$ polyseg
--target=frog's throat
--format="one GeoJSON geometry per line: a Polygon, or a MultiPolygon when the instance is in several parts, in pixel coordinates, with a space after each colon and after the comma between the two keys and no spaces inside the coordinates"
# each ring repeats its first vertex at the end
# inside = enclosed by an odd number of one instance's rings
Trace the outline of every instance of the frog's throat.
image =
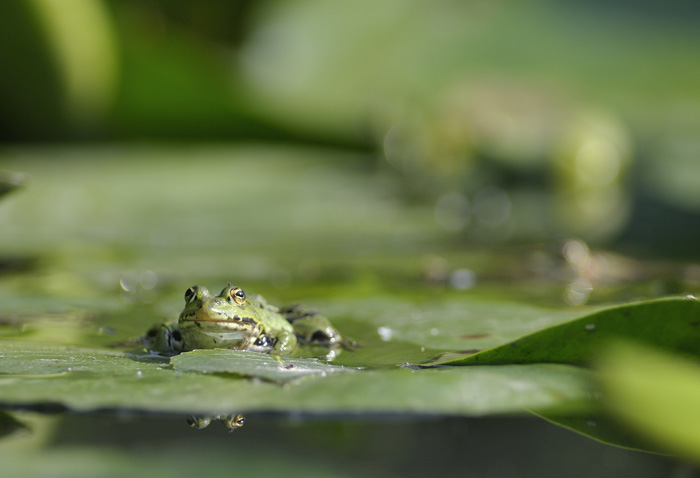
{"type": "Polygon", "coordinates": [[[245,330],[231,331],[201,331],[200,333],[209,337],[215,338],[226,343],[237,343],[246,340],[250,339],[250,333],[249,328],[245,330]]]}

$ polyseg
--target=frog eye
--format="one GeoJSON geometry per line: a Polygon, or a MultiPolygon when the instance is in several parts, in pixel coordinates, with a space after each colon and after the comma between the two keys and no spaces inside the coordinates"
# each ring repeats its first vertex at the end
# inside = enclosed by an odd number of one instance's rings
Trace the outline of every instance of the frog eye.
{"type": "Polygon", "coordinates": [[[231,298],[239,305],[244,305],[245,303],[246,298],[245,294],[243,290],[235,286],[231,288],[230,293],[231,298]]]}
{"type": "Polygon", "coordinates": [[[184,297],[185,299],[186,304],[189,304],[194,299],[196,295],[196,291],[194,286],[186,290],[184,297]]]}

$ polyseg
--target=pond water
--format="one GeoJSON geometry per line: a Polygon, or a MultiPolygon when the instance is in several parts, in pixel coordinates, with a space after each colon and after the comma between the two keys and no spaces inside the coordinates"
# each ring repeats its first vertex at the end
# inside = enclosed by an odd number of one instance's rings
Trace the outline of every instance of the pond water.
{"type": "Polygon", "coordinates": [[[28,173],[28,186],[0,203],[1,244],[0,265],[0,402],[9,413],[0,417],[0,452],[4,469],[62,476],[119,476],[130,473],[181,477],[200,472],[226,473],[245,472],[313,476],[354,476],[360,473],[419,477],[438,470],[441,474],[572,476],[653,476],[690,470],[684,462],[604,445],[528,414],[527,410],[565,406],[588,413],[589,379],[585,370],[556,365],[525,370],[516,366],[420,370],[418,366],[446,353],[466,355],[581,315],[605,302],[649,298],[683,291],[687,284],[677,278],[678,265],[643,262],[590,250],[580,241],[524,246],[466,244],[457,233],[444,230],[432,207],[401,202],[391,181],[361,154],[254,146],[46,148],[5,150],[3,168],[28,173]],[[175,319],[184,305],[183,294],[194,283],[216,290],[230,281],[279,305],[301,302],[320,310],[360,346],[332,357],[330,364],[359,371],[280,382],[215,373],[186,372],[146,353],[138,339],[153,323],[175,319]],[[246,426],[232,433],[216,422],[203,431],[188,428],[184,417],[192,412],[245,412],[246,426]],[[597,266],[594,276],[580,268],[582,254],[597,266]]]}

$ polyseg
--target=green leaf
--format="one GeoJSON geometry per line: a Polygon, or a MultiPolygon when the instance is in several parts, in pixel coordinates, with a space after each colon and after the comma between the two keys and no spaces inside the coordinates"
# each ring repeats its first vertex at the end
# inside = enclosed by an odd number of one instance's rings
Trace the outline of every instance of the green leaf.
{"type": "MultiPolygon", "coordinates": [[[[361,370],[351,373],[312,374],[298,378],[282,386],[268,381],[252,380],[233,375],[196,373],[173,370],[153,361],[153,357],[105,352],[94,350],[33,346],[30,354],[18,347],[0,344],[0,374],[0,404],[4,406],[59,407],[78,411],[127,410],[166,413],[229,413],[233,411],[250,412],[254,411],[338,414],[408,413],[477,415],[511,413],[553,408],[581,409],[589,406],[590,372],[576,367],[554,364],[488,367],[448,367],[429,369],[394,368],[382,370],[361,370]],[[57,364],[46,373],[41,373],[49,357],[57,364]]],[[[183,359],[182,364],[207,368],[201,360],[208,354],[194,354],[191,359],[183,359]]],[[[225,366],[218,362],[211,369],[222,370],[225,366]]],[[[234,368],[245,367],[237,363],[234,368]]]]}
{"type": "Polygon", "coordinates": [[[643,437],[666,450],[692,458],[696,461],[700,460],[700,382],[700,368],[697,364],[654,349],[628,343],[618,343],[605,350],[598,363],[599,375],[603,389],[603,403],[609,412],[626,423],[643,437]]]}
{"type": "Polygon", "coordinates": [[[213,350],[198,350],[181,354],[170,359],[174,370],[186,372],[213,373],[228,373],[261,378],[267,380],[281,383],[290,381],[304,376],[315,375],[325,376],[332,373],[349,372],[355,370],[349,367],[335,366],[315,359],[295,358],[284,358],[257,352],[217,349],[213,350]]]}
{"type": "Polygon", "coordinates": [[[695,356],[700,356],[700,304],[697,300],[675,299],[664,299],[624,305],[604,309],[574,320],[539,331],[503,345],[462,358],[438,361],[443,364],[456,365],[523,363],[584,363],[590,360],[603,344],[612,338],[628,338],[660,347],[695,356]]]}
{"type": "Polygon", "coordinates": [[[168,365],[167,359],[150,355],[131,355],[122,353],[99,350],[90,350],[64,346],[43,345],[23,343],[1,343],[0,348],[0,374],[37,375],[44,375],[65,374],[70,372],[111,373],[122,375],[136,372],[142,368],[142,364],[154,365],[157,369],[168,365]]]}
{"type": "MultiPolygon", "coordinates": [[[[351,314],[352,320],[363,323],[360,332],[370,333],[379,340],[376,344],[381,347],[382,342],[402,341],[437,350],[450,351],[493,347],[541,329],[576,317],[580,312],[570,309],[553,310],[506,300],[491,300],[465,295],[438,297],[429,294],[419,300],[414,297],[377,296],[356,299],[338,299],[313,302],[315,306],[330,318],[343,317],[351,314]]],[[[358,342],[365,343],[365,337],[357,337],[358,342]]]]}

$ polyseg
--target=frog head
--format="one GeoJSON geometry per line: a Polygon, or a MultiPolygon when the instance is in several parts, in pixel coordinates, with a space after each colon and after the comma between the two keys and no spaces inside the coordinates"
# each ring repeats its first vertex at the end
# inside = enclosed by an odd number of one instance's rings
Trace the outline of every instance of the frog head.
{"type": "Polygon", "coordinates": [[[260,319],[254,307],[248,304],[244,290],[229,283],[218,296],[211,294],[205,286],[195,285],[187,289],[184,296],[185,300],[185,306],[178,320],[179,327],[188,349],[205,348],[222,348],[245,349],[258,338],[261,332],[260,319]]]}

